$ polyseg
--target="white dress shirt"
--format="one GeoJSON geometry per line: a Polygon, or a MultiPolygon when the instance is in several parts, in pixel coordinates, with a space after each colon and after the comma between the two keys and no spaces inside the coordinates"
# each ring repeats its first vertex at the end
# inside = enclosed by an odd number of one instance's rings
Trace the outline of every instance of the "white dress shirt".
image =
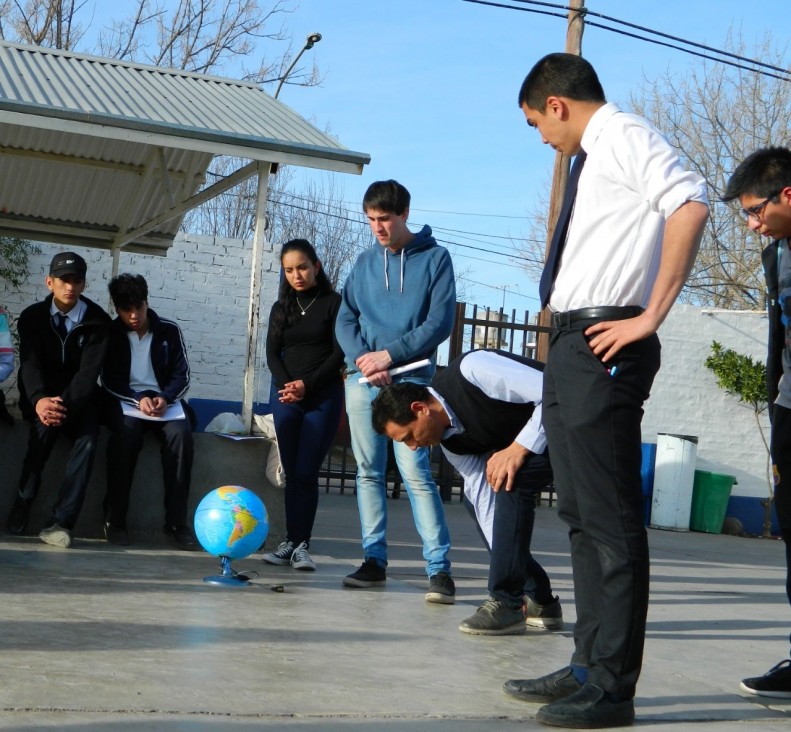
{"type": "Polygon", "coordinates": [[[81,322],[87,309],[87,304],[82,299],[78,299],[74,307],[66,313],[62,313],[56,306],[53,298],[50,309],[50,316],[54,319],[57,314],[61,314],[65,316],[65,325],[67,333],[70,333],[73,328],[81,322]]]}
{"type": "MultiPolygon", "coordinates": [[[[504,356],[488,351],[472,351],[462,359],[460,370],[463,377],[493,399],[513,403],[533,403],[535,408],[529,420],[514,441],[532,452],[539,453],[545,450],[547,443],[541,420],[541,412],[543,376],[541,372],[504,356]]],[[[444,455],[462,477],[465,495],[472,505],[480,528],[490,548],[492,544],[492,529],[494,518],[494,500],[496,495],[486,479],[486,466],[489,455],[464,455],[453,453],[443,447],[444,455]]],[[[441,395],[429,386],[429,391],[440,403],[451,421],[451,425],[443,434],[443,440],[464,431],[464,426],[441,395]]]]}
{"type": "Polygon", "coordinates": [[[660,133],[641,117],[620,111],[616,105],[608,103],[597,110],[589,121],[580,143],[587,156],[579,181],[574,209],[559,269],[549,301],[552,310],[561,312],[596,306],[647,306],[659,269],[665,221],[687,201],[707,202],[706,182],[699,174],[683,169],[677,154],[660,133]]]}

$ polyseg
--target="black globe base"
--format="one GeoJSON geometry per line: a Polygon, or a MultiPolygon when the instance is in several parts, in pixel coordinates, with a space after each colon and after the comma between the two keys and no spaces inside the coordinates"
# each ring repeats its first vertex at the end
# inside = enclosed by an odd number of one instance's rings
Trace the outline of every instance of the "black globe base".
{"type": "Polygon", "coordinates": [[[220,556],[220,574],[204,577],[203,582],[210,584],[230,588],[238,588],[252,585],[247,576],[236,572],[231,566],[231,559],[226,556],[220,556]]]}

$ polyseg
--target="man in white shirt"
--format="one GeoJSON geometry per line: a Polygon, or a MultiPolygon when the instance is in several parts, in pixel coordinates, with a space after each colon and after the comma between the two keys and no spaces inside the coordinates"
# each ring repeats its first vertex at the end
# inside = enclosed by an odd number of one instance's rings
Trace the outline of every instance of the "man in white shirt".
{"type": "Polygon", "coordinates": [[[383,387],[372,404],[374,430],[412,449],[441,444],[444,453],[463,478],[465,491],[491,555],[488,586],[490,597],[476,613],[459,624],[462,632],[481,635],[512,635],[525,633],[526,626],[560,630],[563,622],[559,599],[553,595],[549,577],[530,552],[537,494],[551,484],[552,477],[541,420],[542,364],[501,351],[477,350],[456,358],[433,378],[430,386],[406,382],[383,387]]]}
{"type": "Polygon", "coordinates": [[[577,55],[558,53],[541,58],[524,80],[517,99],[529,126],[538,130],[544,143],[567,156],[578,156],[568,180],[579,180],[571,218],[560,217],[541,283],[542,305],[548,301],[555,327],[544,377],[544,421],[557,489],[559,514],[569,526],[577,615],[574,652],[569,666],[541,678],[507,681],[504,691],[526,701],[551,702],[537,713],[537,720],[554,726],[594,728],[631,725],[634,720],[634,694],[642,663],[649,585],[649,559],[640,480],[642,408],[660,364],[660,346],[656,333],[690,274],[708,213],[705,180],[682,167],[674,150],[648,122],[608,104],[593,66],[577,55]]]}

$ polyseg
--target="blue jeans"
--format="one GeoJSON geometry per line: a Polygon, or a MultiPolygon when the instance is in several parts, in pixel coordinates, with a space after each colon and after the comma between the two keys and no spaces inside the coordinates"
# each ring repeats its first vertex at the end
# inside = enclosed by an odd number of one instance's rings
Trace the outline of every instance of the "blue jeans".
{"type": "Polygon", "coordinates": [[[303,542],[310,543],[319,497],[319,474],[322,463],[330,448],[337,432],[343,405],[343,386],[339,379],[308,395],[298,403],[281,403],[275,390],[270,401],[285,480],[286,539],[297,545],[303,542]]]}
{"type": "MultiPolygon", "coordinates": [[[[361,523],[364,558],[374,558],[382,567],[387,565],[386,526],[387,522],[386,489],[387,438],[374,432],[371,421],[371,403],[378,393],[380,388],[357,382],[360,374],[351,374],[346,380],[346,406],[354,455],[357,463],[357,500],[361,523]]],[[[441,499],[431,473],[428,448],[421,448],[414,451],[400,443],[394,442],[394,452],[397,465],[406,487],[416,528],[423,542],[423,555],[427,563],[427,574],[431,576],[439,572],[450,572],[449,556],[450,540],[441,499]]]]}

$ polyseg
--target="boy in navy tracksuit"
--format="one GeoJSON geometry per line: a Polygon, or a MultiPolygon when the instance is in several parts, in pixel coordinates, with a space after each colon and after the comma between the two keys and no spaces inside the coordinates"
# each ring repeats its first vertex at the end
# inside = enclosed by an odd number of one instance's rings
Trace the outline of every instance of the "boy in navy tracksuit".
{"type": "Polygon", "coordinates": [[[105,536],[112,544],[127,545],[130,541],[126,525],[126,517],[134,472],[145,432],[153,431],[162,444],[161,456],[165,489],[165,523],[163,529],[183,549],[196,549],[197,545],[186,518],[193,457],[192,412],[182,399],[189,387],[190,371],[181,330],[175,322],[161,318],[149,308],[147,283],[141,275],[122,274],[110,282],[109,291],[118,315],[112,324],[106,361],[101,383],[113,398],[109,406],[108,477],[105,504],[105,536]],[[122,403],[136,409],[133,414],[124,413],[122,403]]]}

